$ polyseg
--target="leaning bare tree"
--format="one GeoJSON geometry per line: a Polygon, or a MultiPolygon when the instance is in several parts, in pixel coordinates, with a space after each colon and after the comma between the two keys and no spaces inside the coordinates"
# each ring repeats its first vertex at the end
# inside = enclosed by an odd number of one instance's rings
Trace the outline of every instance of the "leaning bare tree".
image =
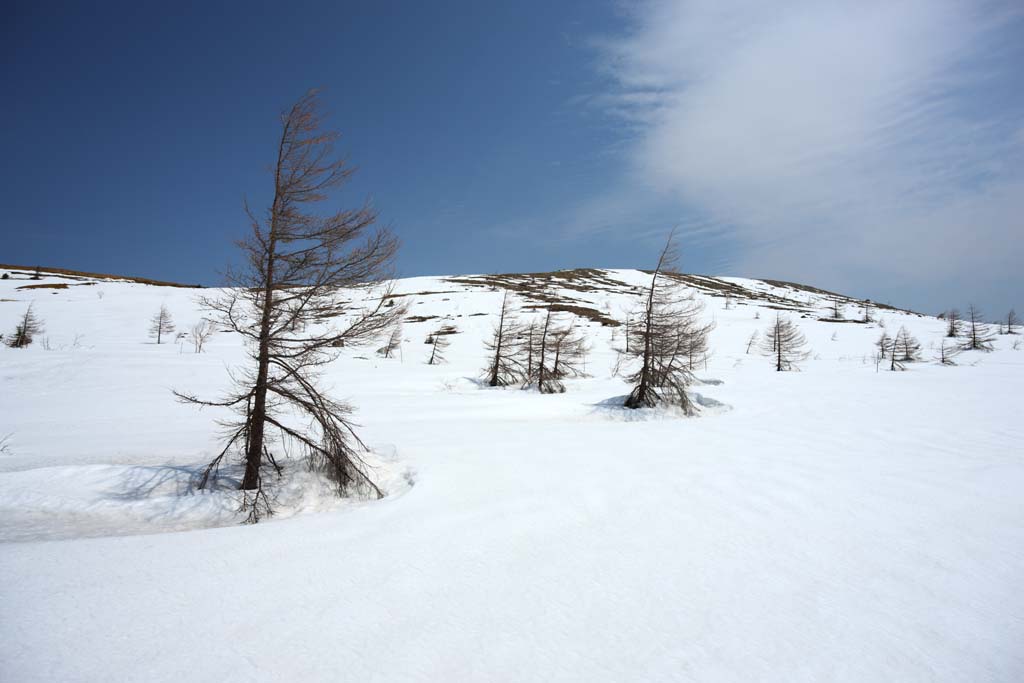
{"type": "Polygon", "coordinates": [[[963,327],[961,337],[961,345],[964,350],[970,350],[993,351],[993,338],[988,326],[984,322],[982,314],[977,307],[972,304],[968,307],[968,312],[963,327]]]}
{"type": "Polygon", "coordinates": [[[377,349],[377,354],[386,359],[393,357],[401,348],[402,338],[402,328],[399,322],[392,330],[384,346],[377,349]]]}
{"type": "Polygon", "coordinates": [[[40,334],[43,330],[43,326],[42,322],[34,312],[32,303],[30,304],[16,326],[13,335],[6,341],[8,346],[12,348],[24,348],[30,345],[36,335],[40,334]]]}
{"type": "Polygon", "coordinates": [[[490,387],[508,386],[522,380],[527,373],[522,360],[523,345],[518,342],[522,332],[520,323],[513,318],[509,293],[506,289],[504,294],[498,320],[491,337],[484,343],[490,357],[485,371],[487,383],[490,387]]]}
{"type": "Polygon", "coordinates": [[[150,336],[156,339],[156,344],[161,344],[163,337],[174,332],[175,326],[171,315],[166,306],[162,304],[158,312],[151,318],[150,336]]]}
{"type": "Polygon", "coordinates": [[[775,320],[767,330],[762,340],[762,352],[773,359],[776,371],[784,371],[798,369],[797,363],[807,358],[811,354],[805,349],[806,339],[795,324],[777,312],[775,320]]]}
{"type": "Polygon", "coordinates": [[[431,345],[431,352],[427,364],[434,365],[442,364],[447,362],[445,355],[450,342],[442,329],[432,334],[429,338],[429,342],[431,345]]]}
{"type": "Polygon", "coordinates": [[[630,357],[635,369],[624,377],[634,386],[623,405],[628,408],[634,409],[665,404],[677,405],[690,415],[695,411],[687,390],[693,379],[692,369],[695,357],[706,352],[711,325],[699,323],[703,305],[679,280],[676,267],[678,262],[673,231],[668,237],[643,298],[643,303],[628,334],[630,341],[624,354],[630,357]]]}
{"type": "Polygon", "coordinates": [[[203,302],[223,326],[241,335],[248,345],[249,365],[233,375],[235,389],[220,401],[208,401],[178,393],[182,400],[200,405],[230,407],[238,417],[223,424],[228,429],[224,450],[209,464],[199,483],[201,489],[217,476],[221,461],[228,453],[237,452],[245,466],[241,487],[251,523],[272,512],[262,481],[268,466],[280,473],[276,455],[295,445],[307,456],[309,465],[335,482],[339,495],[358,492],[383,495],[368,475],[362,455],[366,448],[354,433],[349,417],[353,408],[328,396],[318,385],[319,372],[345,347],[369,343],[394,327],[404,313],[404,307],[386,305],[398,242],[387,230],[375,228],[377,213],[368,205],[323,216],[310,212],[310,206],[327,199],[327,193],[349,179],[354,169],[334,155],[333,145],[339,134],[321,130],[321,117],[315,91],[310,91],[281,116],[281,130],[273,172],[273,197],[267,210],[257,214],[245,206],[250,222],[250,235],[238,243],[245,256],[243,269],[228,273],[229,290],[203,302]],[[277,442],[282,450],[271,450],[277,442]]]}

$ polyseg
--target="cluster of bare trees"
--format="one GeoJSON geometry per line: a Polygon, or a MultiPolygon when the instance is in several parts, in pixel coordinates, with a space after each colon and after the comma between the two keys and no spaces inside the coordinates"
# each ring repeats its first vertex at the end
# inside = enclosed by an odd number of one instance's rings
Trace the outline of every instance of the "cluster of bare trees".
{"type": "Polygon", "coordinates": [[[585,360],[588,349],[583,335],[573,322],[565,324],[549,305],[541,322],[535,319],[527,324],[522,322],[514,309],[513,295],[505,291],[497,321],[490,337],[485,342],[488,360],[483,372],[485,382],[492,387],[518,385],[544,393],[561,393],[565,391],[564,379],[583,376],[585,372],[585,360]]]}
{"type": "Polygon", "coordinates": [[[627,343],[621,352],[620,363],[626,363],[625,378],[633,387],[625,402],[625,407],[633,409],[663,405],[676,405],[689,415],[696,411],[687,390],[694,381],[693,371],[696,358],[706,358],[712,324],[701,323],[703,304],[677,277],[678,254],[675,247],[673,231],[661,253],[643,297],[641,309],[633,315],[633,323],[626,332],[627,343]]]}
{"type": "Polygon", "coordinates": [[[176,393],[181,400],[198,405],[230,408],[236,417],[222,422],[227,434],[223,449],[208,465],[197,484],[202,489],[217,477],[223,458],[236,454],[245,469],[240,484],[251,523],[272,512],[271,501],[263,485],[265,474],[281,471],[279,456],[290,448],[301,450],[312,468],[334,480],[339,494],[358,492],[382,495],[361,458],[365,448],[350,424],[351,405],[329,398],[317,383],[320,371],[344,347],[368,343],[394,328],[406,310],[387,299],[398,241],[386,230],[375,228],[377,213],[368,205],[323,216],[310,212],[307,207],[327,199],[327,193],[345,182],[354,170],[332,150],[338,133],[322,131],[316,95],[311,91],[283,114],[273,170],[273,197],[265,211],[255,212],[246,206],[251,231],[241,243],[245,267],[228,273],[229,289],[202,302],[219,325],[240,335],[246,343],[250,363],[232,374],[234,388],[219,400],[207,400],[185,393],[176,393]]]}
{"type": "Polygon", "coordinates": [[[16,325],[15,330],[6,341],[7,345],[12,348],[24,348],[30,345],[34,340],[37,335],[41,334],[44,328],[42,322],[33,310],[32,304],[30,304],[16,325]]]}

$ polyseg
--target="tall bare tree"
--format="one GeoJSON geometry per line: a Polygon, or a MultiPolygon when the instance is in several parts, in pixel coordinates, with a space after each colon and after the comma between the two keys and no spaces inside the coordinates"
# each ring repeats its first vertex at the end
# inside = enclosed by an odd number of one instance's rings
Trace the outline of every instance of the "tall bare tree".
{"type": "Polygon", "coordinates": [[[33,341],[35,336],[39,334],[43,331],[43,326],[42,322],[34,312],[32,304],[30,304],[20,319],[16,326],[13,334],[9,339],[5,340],[10,348],[24,348],[30,345],[33,341]]]}
{"type": "Polygon", "coordinates": [[[151,320],[150,331],[150,336],[155,338],[157,344],[161,344],[163,337],[174,332],[175,326],[171,315],[166,306],[162,304],[159,310],[151,320]]]}
{"type": "Polygon", "coordinates": [[[513,316],[509,292],[505,290],[498,319],[491,336],[485,343],[489,358],[488,364],[485,370],[487,383],[490,387],[507,386],[520,382],[526,377],[527,372],[522,359],[524,347],[519,341],[522,332],[521,326],[513,316]]]}
{"type": "Polygon", "coordinates": [[[239,452],[245,468],[240,488],[252,494],[249,522],[273,511],[263,487],[263,473],[268,466],[278,469],[272,446],[278,438],[285,449],[290,442],[304,451],[310,466],[335,482],[339,494],[362,492],[383,495],[367,473],[362,455],[366,451],[349,422],[352,406],[329,397],[318,385],[319,372],[345,347],[369,343],[393,327],[405,313],[403,305],[386,306],[398,242],[387,230],[376,228],[377,213],[370,205],[320,216],[309,210],[352,176],[354,169],[333,153],[338,133],[323,130],[316,91],[310,91],[283,113],[273,169],[273,198],[265,211],[255,212],[245,205],[251,228],[248,237],[238,243],[245,257],[243,269],[228,272],[229,290],[203,302],[223,326],[241,335],[247,344],[250,364],[234,375],[235,389],[220,401],[207,401],[182,393],[179,397],[194,404],[231,407],[239,418],[225,423],[227,433],[225,449],[209,464],[199,484],[202,489],[215,476],[226,453],[239,452]]]}
{"type": "Polygon", "coordinates": [[[964,350],[974,350],[989,351],[993,350],[993,338],[988,326],[983,319],[982,313],[975,305],[971,304],[968,309],[967,316],[964,322],[961,337],[961,345],[964,350]]]}
{"type": "Polygon", "coordinates": [[[811,354],[806,349],[806,339],[795,324],[777,312],[776,318],[772,325],[767,329],[762,341],[762,350],[764,354],[772,358],[776,371],[798,370],[798,363],[806,359],[811,354]]]}
{"type": "Polygon", "coordinates": [[[703,305],[678,278],[677,265],[678,261],[673,232],[668,237],[644,294],[642,306],[629,332],[630,341],[624,354],[631,356],[634,369],[624,378],[634,385],[624,404],[627,408],[635,409],[665,404],[677,405],[689,414],[695,412],[687,390],[693,380],[692,368],[695,358],[706,351],[711,325],[699,322],[703,305]]]}

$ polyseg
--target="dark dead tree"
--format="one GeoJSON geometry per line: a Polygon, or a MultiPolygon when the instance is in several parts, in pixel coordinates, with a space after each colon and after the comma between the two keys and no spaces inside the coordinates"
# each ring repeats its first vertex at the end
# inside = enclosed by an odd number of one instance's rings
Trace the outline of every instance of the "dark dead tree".
{"type": "Polygon", "coordinates": [[[566,390],[562,379],[584,375],[583,366],[587,351],[585,341],[572,324],[566,325],[560,324],[557,315],[548,307],[543,322],[532,325],[527,336],[529,346],[524,352],[528,373],[523,387],[536,390],[542,393],[562,393],[566,390]]]}
{"type": "Polygon", "coordinates": [[[862,317],[862,322],[865,323],[871,322],[873,320],[871,310],[870,302],[866,302],[863,304],[862,317]]]}
{"type": "Polygon", "coordinates": [[[550,334],[553,359],[551,366],[551,375],[557,380],[586,376],[584,366],[588,350],[585,338],[572,322],[570,325],[557,328],[550,334]]]}
{"type": "MultiPolygon", "coordinates": [[[[377,349],[376,353],[386,359],[393,357],[401,349],[402,335],[402,328],[399,322],[392,330],[384,346],[377,349]]],[[[393,299],[389,299],[392,305],[385,305],[389,308],[394,305],[393,299]]]]}
{"type": "Polygon", "coordinates": [[[956,345],[952,345],[947,343],[946,339],[942,339],[939,349],[934,358],[940,365],[949,366],[956,365],[955,358],[960,353],[960,348],[956,345]]]}
{"type": "Polygon", "coordinates": [[[1014,331],[1014,327],[1020,327],[1020,321],[1014,309],[1011,309],[1007,316],[1005,326],[1005,333],[1011,335],[1018,333],[1014,331]]]}
{"type": "Polygon", "coordinates": [[[901,326],[897,334],[891,341],[889,345],[890,371],[900,371],[905,370],[905,364],[909,362],[914,362],[920,359],[920,352],[921,348],[918,342],[909,332],[906,328],[901,326]]]}
{"type": "Polygon", "coordinates": [[[892,339],[884,329],[876,342],[876,346],[878,349],[878,354],[881,359],[886,358],[889,354],[890,348],[892,344],[892,339]]]}
{"type": "Polygon", "coordinates": [[[968,307],[968,312],[963,327],[961,337],[961,346],[965,350],[993,351],[993,338],[987,324],[984,323],[982,314],[977,307],[972,304],[968,307]]]}
{"type": "Polygon", "coordinates": [[[157,344],[161,344],[163,337],[173,333],[175,329],[174,323],[170,313],[165,305],[161,305],[159,311],[152,317],[149,331],[151,337],[155,338],[157,344]]]}
{"type": "Polygon", "coordinates": [[[831,298],[833,310],[833,320],[843,320],[842,301],[837,295],[831,298]]]}
{"type": "Polygon", "coordinates": [[[507,386],[520,382],[527,376],[527,370],[523,362],[523,345],[518,342],[522,332],[520,325],[513,315],[509,293],[506,289],[504,293],[498,319],[491,336],[485,343],[489,358],[485,373],[487,384],[492,387],[507,386]]]}
{"type": "Polygon", "coordinates": [[[321,118],[314,90],[281,115],[281,129],[273,172],[273,199],[260,215],[245,207],[250,221],[250,235],[238,243],[245,257],[243,270],[228,272],[229,290],[203,301],[220,325],[243,336],[251,362],[233,375],[235,389],[220,401],[208,401],[178,392],[179,399],[202,406],[231,407],[238,417],[225,423],[226,443],[220,454],[208,465],[198,484],[203,489],[217,475],[222,459],[231,452],[240,455],[245,471],[239,487],[247,493],[242,501],[252,523],[272,511],[262,478],[267,467],[281,471],[271,446],[293,444],[303,452],[311,469],[324,473],[336,486],[338,495],[354,493],[384,495],[368,475],[362,455],[366,450],[350,424],[351,405],[330,398],[318,384],[321,371],[346,347],[370,343],[395,326],[404,314],[403,306],[386,306],[398,241],[386,230],[375,228],[377,213],[368,205],[323,216],[310,212],[309,207],[328,198],[328,192],[346,182],[354,171],[344,159],[335,158],[333,146],[339,134],[321,131],[321,118]]]}
{"type": "Polygon", "coordinates": [[[758,343],[759,337],[759,330],[755,330],[750,336],[747,341],[746,350],[745,352],[748,356],[750,353],[752,348],[758,343]]]}
{"type": "Polygon", "coordinates": [[[439,330],[431,335],[431,353],[426,364],[435,365],[447,362],[444,354],[448,347],[450,342],[443,330],[439,330]]]}
{"type": "Polygon", "coordinates": [[[10,348],[24,348],[30,345],[33,341],[35,336],[43,332],[43,323],[33,311],[33,306],[31,303],[16,325],[14,333],[5,341],[10,348]]]}
{"type": "Polygon", "coordinates": [[[946,334],[946,338],[954,338],[959,336],[960,332],[960,312],[956,309],[950,309],[945,315],[947,325],[946,334]]]}
{"type": "Polygon", "coordinates": [[[806,339],[795,324],[777,312],[775,321],[767,330],[762,340],[762,350],[764,354],[772,358],[776,371],[786,371],[799,369],[797,364],[809,357],[810,352],[805,349],[806,339]]]}
{"type": "Polygon", "coordinates": [[[628,356],[634,368],[624,378],[634,386],[624,402],[625,407],[634,409],[664,405],[677,405],[689,415],[696,411],[687,392],[693,380],[692,368],[696,358],[707,351],[711,325],[699,323],[703,305],[678,279],[677,262],[673,231],[667,240],[644,294],[642,306],[629,333],[631,337],[628,347],[622,353],[628,356]]]}

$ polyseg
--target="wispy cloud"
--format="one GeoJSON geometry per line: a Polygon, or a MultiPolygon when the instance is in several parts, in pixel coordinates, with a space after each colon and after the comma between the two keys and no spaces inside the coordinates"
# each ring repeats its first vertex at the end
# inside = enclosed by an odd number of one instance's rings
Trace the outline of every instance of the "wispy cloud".
{"type": "MultiPolygon", "coordinates": [[[[735,270],[811,278],[823,283],[856,287],[867,281],[898,285],[906,278],[918,282],[965,281],[979,268],[991,287],[1002,286],[1017,273],[1024,249],[1024,105],[1021,74],[1022,13],[1017,3],[916,0],[863,1],[655,0],[629,9],[625,33],[598,41],[599,67],[608,77],[608,89],[591,101],[624,122],[629,130],[623,186],[677,201],[688,213],[702,216],[701,231],[720,230],[738,245],[735,270]]],[[[595,200],[598,209],[607,203],[625,212],[629,189],[619,197],[595,200]]]]}

